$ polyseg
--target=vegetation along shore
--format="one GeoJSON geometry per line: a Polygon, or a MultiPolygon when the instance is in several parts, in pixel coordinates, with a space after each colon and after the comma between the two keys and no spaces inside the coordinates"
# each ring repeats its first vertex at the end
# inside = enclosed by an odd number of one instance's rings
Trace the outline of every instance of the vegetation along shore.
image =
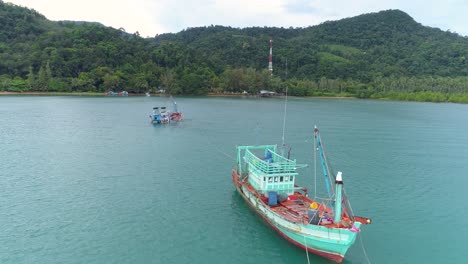
{"type": "Polygon", "coordinates": [[[280,93],[288,89],[288,94],[295,96],[351,97],[419,101],[468,103],[468,38],[454,33],[421,25],[407,14],[399,10],[389,10],[362,15],[303,28],[280,28],[264,27],[238,28],[215,26],[189,28],[180,32],[159,35],[152,38],[142,38],[137,32],[130,33],[95,23],[64,21],[51,21],[34,10],[0,1],[0,92],[34,93],[38,92],[56,95],[101,95],[108,91],[127,91],[132,94],[156,93],[162,89],[171,94],[198,95],[236,93],[256,94],[263,89],[280,93]],[[267,70],[269,42],[273,38],[273,75],[267,70]]]}

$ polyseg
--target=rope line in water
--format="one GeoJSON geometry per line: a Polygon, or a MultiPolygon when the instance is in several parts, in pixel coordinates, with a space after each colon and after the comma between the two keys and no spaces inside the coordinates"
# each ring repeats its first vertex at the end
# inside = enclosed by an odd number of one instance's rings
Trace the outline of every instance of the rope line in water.
{"type": "MultiPolygon", "coordinates": [[[[365,249],[362,239],[362,235],[360,233],[356,234],[358,235],[360,240],[361,246],[362,249],[365,257],[367,261],[367,263],[371,264],[370,260],[365,249]]],[[[354,213],[350,202],[347,199],[347,204],[348,204],[351,215],[354,217],[354,213]]],[[[347,194],[345,189],[343,187],[343,192],[346,197],[347,197],[347,194]]]]}
{"type": "Polygon", "coordinates": [[[361,246],[367,261],[367,263],[371,264],[371,263],[365,249],[362,239],[362,236],[359,232],[358,234],[361,244],[361,246]]]}
{"type": "Polygon", "coordinates": [[[229,158],[235,161],[236,161],[236,158],[233,156],[225,152],[220,149],[214,144],[208,140],[210,144],[215,148],[213,149],[220,153],[229,158]]]}
{"type": "MultiPolygon", "coordinates": [[[[235,161],[237,160],[237,158],[223,151],[215,144],[211,141],[209,137],[205,137],[206,141],[212,146],[214,150],[231,159],[235,161]]],[[[207,135],[207,133],[204,134],[207,135]]],[[[202,128],[201,130],[203,130],[202,128]]]]}
{"type": "Polygon", "coordinates": [[[304,239],[304,242],[306,253],[308,264],[310,264],[309,254],[308,253],[308,249],[306,241],[306,239],[305,235],[303,235],[304,239]]]}

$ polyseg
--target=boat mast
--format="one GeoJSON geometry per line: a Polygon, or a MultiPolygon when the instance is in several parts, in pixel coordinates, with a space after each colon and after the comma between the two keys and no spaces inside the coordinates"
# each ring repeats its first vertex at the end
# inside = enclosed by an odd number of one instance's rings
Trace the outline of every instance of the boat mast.
{"type": "Polygon", "coordinates": [[[172,111],[177,112],[178,112],[177,109],[177,104],[175,100],[173,98],[171,94],[170,99],[171,100],[173,104],[173,108],[174,110],[172,111]]]}
{"type": "Polygon", "coordinates": [[[342,188],[343,184],[342,177],[342,172],[338,172],[336,178],[335,182],[336,188],[335,206],[334,215],[334,221],[335,223],[339,223],[341,220],[342,204],[341,199],[342,201],[342,188]]]}
{"type": "Polygon", "coordinates": [[[319,132],[319,131],[316,125],[314,128],[314,136],[316,141],[317,147],[318,152],[319,150],[319,154],[321,161],[322,168],[325,180],[327,191],[329,198],[333,197],[332,196],[332,191],[327,168],[326,162],[319,132]]]}
{"type": "MultiPolygon", "coordinates": [[[[284,113],[283,119],[283,123],[282,140],[282,156],[284,156],[285,142],[285,136],[286,118],[287,112],[288,94],[288,86],[286,83],[285,96],[284,113]]],[[[287,58],[286,60],[286,79],[287,77],[287,58]]],[[[289,156],[288,157],[289,159],[289,156]]]]}

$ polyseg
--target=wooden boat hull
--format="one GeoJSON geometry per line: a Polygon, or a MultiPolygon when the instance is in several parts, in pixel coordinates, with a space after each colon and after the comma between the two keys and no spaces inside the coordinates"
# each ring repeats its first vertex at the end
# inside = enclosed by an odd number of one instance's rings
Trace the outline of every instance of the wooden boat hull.
{"type": "MultiPolygon", "coordinates": [[[[291,222],[277,214],[266,205],[248,189],[241,180],[235,169],[232,172],[232,180],[237,190],[246,201],[249,206],[262,217],[264,221],[284,238],[291,243],[312,253],[321,256],[339,263],[343,261],[344,256],[349,248],[355,241],[357,233],[353,232],[348,229],[338,228],[330,228],[323,226],[310,224],[299,222],[291,222]]],[[[358,229],[361,223],[355,221],[355,225],[358,229]]]]}
{"type": "Polygon", "coordinates": [[[170,114],[170,119],[173,121],[181,121],[182,119],[182,114],[179,112],[174,112],[170,114]]]}

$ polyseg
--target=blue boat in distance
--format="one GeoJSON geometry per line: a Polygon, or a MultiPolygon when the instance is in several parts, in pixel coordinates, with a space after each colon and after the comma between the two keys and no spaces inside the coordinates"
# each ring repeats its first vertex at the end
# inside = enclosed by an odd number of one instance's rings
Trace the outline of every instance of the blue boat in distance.
{"type": "Polygon", "coordinates": [[[177,108],[177,103],[171,98],[171,99],[173,103],[173,111],[168,111],[167,112],[166,107],[153,107],[153,111],[151,115],[149,116],[152,124],[167,124],[171,122],[178,122],[182,120],[182,114],[177,108]]]}
{"type": "Polygon", "coordinates": [[[153,111],[151,115],[149,116],[152,124],[166,124],[170,123],[171,120],[170,115],[171,114],[166,111],[166,107],[153,107],[153,111]]]}

